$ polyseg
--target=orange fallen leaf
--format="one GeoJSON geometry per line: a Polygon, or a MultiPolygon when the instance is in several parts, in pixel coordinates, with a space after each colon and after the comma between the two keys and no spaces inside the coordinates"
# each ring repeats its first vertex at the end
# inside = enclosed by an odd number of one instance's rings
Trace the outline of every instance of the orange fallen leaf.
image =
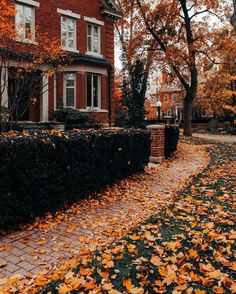
{"type": "Polygon", "coordinates": [[[218,294],[222,294],[225,293],[223,288],[219,286],[214,286],[212,289],[214,293],[218,294]]]}

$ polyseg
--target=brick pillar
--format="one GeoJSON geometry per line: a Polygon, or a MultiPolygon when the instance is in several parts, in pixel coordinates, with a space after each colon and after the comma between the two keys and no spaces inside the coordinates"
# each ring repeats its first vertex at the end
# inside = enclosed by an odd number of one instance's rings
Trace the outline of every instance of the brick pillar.
{"type": "Polygon", "coordinates": [[[159,163],[163,161],[164,159],[165,138],[165,126],[161,125],[151,125],[147,127],[150,130],[151,134],[151,141],[152,139],[151,146],[151,151],[150,162],[155,163],[159,163]]]}

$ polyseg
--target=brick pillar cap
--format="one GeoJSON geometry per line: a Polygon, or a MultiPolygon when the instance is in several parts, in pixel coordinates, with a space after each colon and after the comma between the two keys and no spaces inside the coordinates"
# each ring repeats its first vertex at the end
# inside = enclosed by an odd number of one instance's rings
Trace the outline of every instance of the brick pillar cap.
{"type": "Polygon", "coordinates": [[[166,127],[163,125],[150,125],[146,127],[148,128],[146,129],[163,129],[166,127]]]}

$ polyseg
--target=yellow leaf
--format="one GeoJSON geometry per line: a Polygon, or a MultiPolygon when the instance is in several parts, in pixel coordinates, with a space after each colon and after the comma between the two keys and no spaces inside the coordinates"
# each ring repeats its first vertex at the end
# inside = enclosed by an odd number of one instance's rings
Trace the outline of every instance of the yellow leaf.
{"type": "Polygon", "coordinates": [[[136,235],[133,235],[129,236],[130,239],[134,241],[136,241],[140,239],[140,236],[136,235]]]}
{"type": "Polygon", "coordinates": [[[108,284],[105,284],[102,286],[103,290],[108,291],[112,289],[113,287],[114,286],[110,283],[106,283],[108,284]]]}
{"type": "Polygon", "coordinates": [[[93,290],[96,286],[95,282],[93,281],[89,281],[91,282],[88,282],[84,284],[83,283],[83,287],[87,290],[93,290]]]}
{"type": "Polygon", "coordinates": [[[225,293],[223,288],[218,286],[214,286],[212,289],[214,293],[218,294],[222,294],[225,293]]]}
{"type": "Polygon", "coordinates": [[[77,290],[82,286],[81,279],[80,279],[76,277],[72,277],[69,279],[69,283],[72,288],[72,290],[77,290]]]}
{"type": "Polygon", "coordinates": [[[108,294],[122,294],[122,292],[117,291],[119,290],[112,289],[108,291],[108,294]]]}
{"type": "Polygon", "coordinates": [[[0,280],[0,284],[1,286],[7,283],[7,278],[1,278],[0,280]]]}
{"type": "Polygon", "coordinates": [[[192,249],[190,249],[189,252],[189,257],[195,259],[198,257],[198,254],[196,250],[192,249]]]}
{"type": "Polygon", "coordinates": [[[61,284],[57,289],[58,289],[58,293],[61,294],[69,294],[71,292],[71,288],[69,287],[67,287],[69,286],[65,284],[61,284]]]}
{"type": "Polygon", "coordinates": [[[126,280],[123,280],[122,284],[130,293],[130,291],[133,287],[131,279],[125,279],[126,280]]]}
{"type": "Polygon", "coordinates": [[[153,255],[150,261],[153,265],[157,266],[161,266],[162,264],[161,259],[157,256],[155,256],[153,255]]]}
{"type": "Polygon", "coordinates": [[[130,291],[131,294],[143,294],[144,293],[144,289],[143,288],[139,288],[135,287],[137,288],[132,288],[130,291]]]}
{"type": "Polygon", "coordinates": [[[175,288],[175,289],[179,291],[183,291],[187,289],[188,287],[188,285],[184,284],[185,285],[180,285],[175,288]]]}
{"type": "Polygon", "coordinates": [[[236,262],[233,262],[231,268],[233,271],[236,271],[236,262]]]}
{"type": "Polygon", "coordinates": [[[206,294],[206,291],[205,290],[195,289],[194,292],[194,294],[206,294]]]}

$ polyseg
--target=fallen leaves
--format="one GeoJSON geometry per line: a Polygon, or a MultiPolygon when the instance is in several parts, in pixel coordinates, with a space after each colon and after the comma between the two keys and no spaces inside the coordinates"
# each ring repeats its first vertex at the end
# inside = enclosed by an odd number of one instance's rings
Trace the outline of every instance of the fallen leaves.
{"type": "MultiPolygon", "coordinates": [[[[45,279],[52,281],[51,288],[57,287],[62,292],[78,288],[80,292],[87,291],[91,293],[101,293],[105,291],[112,294],[127,293],[174,293],[200,294],[211,293],[235,293],[235,284],[232,277],[234,272],[236,255],[234,232],[234,227],[231,223],[235,224],[235,204],[231,193],[235,191],[235,180],[229,178],[218,171],[217,165],[227,167],[229,156],[223,156],[227,150],[222,148],[218,156],[219,162],[212,162],[210,167],[203,172],[189,187],[182,192],[182,197],[159,214],[144,223],[130,234],[102,250],[78,256],[72,260],[71,265],[65,265],[56,271],[57,275],[53,278],[46,274],[45,279]],[[207,187],[211,192],[207,193],[207,187]],[[226,192],[230,190],[231,194],[226,192]]],[[[46,280],[42,279],[37,279],[43,284],[46,280]]]]}

